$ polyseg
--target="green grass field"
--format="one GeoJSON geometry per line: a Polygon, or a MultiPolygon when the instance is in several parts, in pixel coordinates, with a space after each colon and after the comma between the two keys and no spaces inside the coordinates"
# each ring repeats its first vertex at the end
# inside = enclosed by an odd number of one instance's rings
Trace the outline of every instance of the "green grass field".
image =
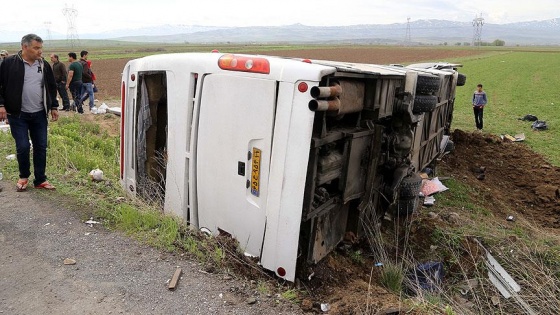
{"type": "Polygon", "coordinates": [[[526,133],[526,142],[533,150],[544,155],[555,165],[560,165],[560,145],[558,140],[560,136],[560,71],[560,50],[555,51],[549,50],[535,52],[525,51],[515,51],[495,53],[462,61],[464,66],[460,71],[467,75],[467,85],[457,88],[453,125],[453,129],[461,129],[467,131],[471,131],[475,129],[471,103],[472,94],[478,83],[482,83],[490,101],[484,111],[484,132],[491,133],[496,135],[526,133]],[[531,114],[546,122],[550,130],[542,131],[532,131],[531,122],[517,120],[527,114],[531,114]]]}

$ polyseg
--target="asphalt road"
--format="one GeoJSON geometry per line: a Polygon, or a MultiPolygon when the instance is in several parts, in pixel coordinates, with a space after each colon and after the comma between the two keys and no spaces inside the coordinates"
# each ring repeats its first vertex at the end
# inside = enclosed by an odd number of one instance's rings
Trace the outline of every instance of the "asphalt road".
{"type": "Polygon", "coordinates": [[[15,192],[15,183],[7,182],[5,178],[0,184],[0,284],[0,314],[207,314],[301,314],[301,309],[275,295],[266,295],[258,291],[254,282],[226,277],[222,274],[208,274],[201,272],[199,263],[184,258],[179,255],[171,255],[142,244],[118,232],[106,230],[101,224],[91,227],[83,222],[78,213],[55,202],[57,192],[37,191],[30,187],[28,192],[15,192]],[[175,291],[169,291],[166,286],[178,266],[182,268],[183,274],[175,291]],[[76,261],[76,265],[67,265],[63,263],[67,257],[76,261]],[[257,302],[251,305],[247,302],[254,297],[257,302]],[[47,198],[44,194],[56,194],[47,198]]]}

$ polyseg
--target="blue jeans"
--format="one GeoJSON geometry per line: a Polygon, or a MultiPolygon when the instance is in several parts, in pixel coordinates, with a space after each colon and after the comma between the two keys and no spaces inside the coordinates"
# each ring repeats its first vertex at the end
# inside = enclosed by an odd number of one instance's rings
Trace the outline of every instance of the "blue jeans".
{"type": "Polygon", "coordinates": [[[83,111],[81,99],[82,81],[76,81],[70,83],[69,88],[71,92],[74,102],[74,104],[79,113],[83,113],[83,111]]]}
{"type": "Polygon", "coordinates": [[[30,145],[29,138],[31,138],[33,149],[34,185],[38,185],[48,180],[45,174],[46,164],[47,140],[47,127],[48,123],[46,111],[31,113],[22,112],[19,116],[11,115],[7,115],[10,126],[12,136],[16,144],[16,152],[19,169],[19,178],[29,178],[31,173],[30,170],[30,145]]]}
{"type": "Polygon", "coordinates": [[[83,103],[89,96],[89,106],[91,110],[95,105],[94,104],[94,99],[93,84],[91,83],[84,83],[82,84],[81,95],[81,103],[83,103]]]}

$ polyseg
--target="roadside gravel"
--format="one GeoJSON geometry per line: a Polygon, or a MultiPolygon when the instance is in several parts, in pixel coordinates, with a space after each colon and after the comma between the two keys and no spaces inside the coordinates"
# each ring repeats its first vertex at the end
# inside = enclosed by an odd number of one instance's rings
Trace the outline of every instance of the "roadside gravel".
{"type": "Polygon", "coordinates": [[[107,230],[100,224],[90,226],[84,223],[77,212],[60,205],[44,195],[58,193],[38,191],[30,187],[28,192],[16,193],[13,183],[2,180],[0,184],[0,273],[0,314],[301,314],[301,309],[276,295],[266,295],[258,291],[254,282],[227,277],[220,274],[208,274],[201,272],[199,263],[149,247],[117,232],[107,230]],[[175,291],[168,291],[167,284],[177,267],[182,267],[183,274],[175,291]],[[76,265],[63,265],[66,257],[76,261],[76,265]]]}

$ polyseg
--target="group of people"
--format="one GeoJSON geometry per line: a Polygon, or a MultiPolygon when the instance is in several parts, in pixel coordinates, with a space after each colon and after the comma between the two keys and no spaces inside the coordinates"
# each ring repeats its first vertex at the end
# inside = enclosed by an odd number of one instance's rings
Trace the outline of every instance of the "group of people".
{"type": "Polygon", "coordinates": [[[50,59],[53,65],[52,67],[56,83],[57,90],[62,100],[63,105],[62,110],[67,111],[76,111],[82,114],[84,113],[83,104],[89,98],[89,107],[91,111],[95,106],[94,101],[95,85],[95,75],[91,69],[91,62],[88,58],[88,51],[82,50],[80,53],[80,60],[77,59],[77,54],[73,52],[68,53],[68,60],[70,64],[67,71],[64,63],[60,62],[58,54],[51,54],[50,59]],[[73,99],[73,103],[71,106],[67,91],[70,90],[73,99]]]}

